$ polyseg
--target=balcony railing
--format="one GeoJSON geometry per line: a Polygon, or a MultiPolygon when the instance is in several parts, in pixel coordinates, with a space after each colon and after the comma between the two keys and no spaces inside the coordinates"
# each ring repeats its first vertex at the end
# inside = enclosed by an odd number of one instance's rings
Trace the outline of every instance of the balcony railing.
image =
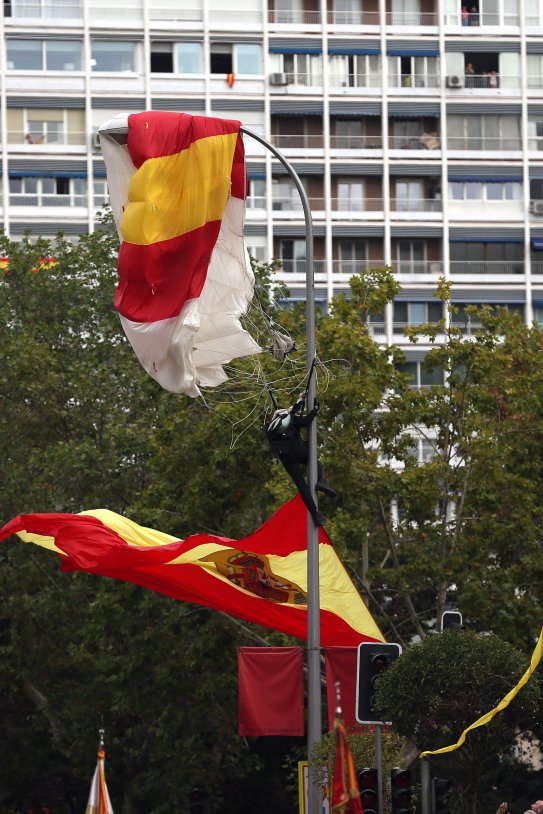
{"type": "MultiPolygon", "coordinates": [[[[497,136],[495,137],[464,137],[448,136],[447,141],[449,151],[450,150],[485,151],[521,151],[521,138],[506,138],[497,136]]],[[[543,138],[542,140],[542,148],[543,146],[543,138]]]]}
{"type": "Polygon", "coordinates": [[[382,84],[382,78],[380,74],[356,74],[332,73],[329,77],[329,83],[331,87],[338,88],[350,87],[357,88],[380,88],[382,84]]]}
{"type": "Polygon", "coordinates": [[[195,8],[191,9],[183,8],[155,8],[150,3],[149,16],[151,21],[160,21],[191,22],[200,22],[202,19],[202,12],[201,8],[195,8]]]}
{"type": "Polygon", "coordinates": [[[316,149],[323,148],[323,137],[320,135],[273,135],[271,138],[272,143],[279,148],[288,149],[316,149]]]}
{"type": "Polygon", "coordinates": [[[64,2],[35,2],[31,3],[25,2],[7,2],[4,0],[4,15],[7,19],[11,17],[18,18],[69,19],[78,19],[82,18],[82,3],[76,1],[68,0],[64,2]]]}
{"type": "Polygon", "coordinates": [[[393,135],[389,137],[389,141],[390,149],[403,150],[436,150],[440,148],[440,137],[434,133],[421,133],[421,136],[397,136],[393,135]]]}
{"type": "Polygon", "coordinates": [[[49,134],[43,134],[34,132],[25,134],[21,130],[16,131],[8,131],[8,143],[14,145],[28,145],[34,147],[38,150],[42,146],[78,146],[85,145],[87,141],[87,136],[86,132],[55,133],[49,134]]]}
{"type": "MultiPolygon", "coordinates": [[[[291,260],[283,259],[281,262],[283,271],[288,274],[295,274],[305,276],[306,272],[306,261],[303,259],[291,260]]],[[[323,274],[326,270],[326,261],[323,259],[314,259],[314,274],[323,274]]]]}
{"type": "Polygon", "coordinates": [[[439,76],[430,74],[430,75],[425,74],[421,75],[417,74],[401,74],[403,75],[389,76],[389,86],[397,88],[439,88],[440,84],[440,80],[439,76]]]}
{"type": "Polygon", "coordinates": [[[401,12],[394,11],[386,13],[386,26],[413,26],[417,27],[422,26],[438,26],[439,14],[431,12],[419,12],[415,11],[401,12]]]}
{"type": "Polygon", "coordinates": [[[349,197],[331,198],[331,211],[342,213],[359,212],[374,212],[383,210],[383,202],[381,198],[377,199],[361,197],[351,196],[349,197]]]}
{"type": "Polygon", "coordinates": [[[330,137],[330,145],[331,149],[345,149],[350,150],[373,149],[382,149],[382,139],[381,135],[366,136],[332,135],[330,137]]]}
{"type": "Polygon", "coordinates": [[[16,207],[20,206],[31,207],[87,207],[87,196],[84,194],[50,194],[32,195],[24,193],[11,193],[9,197],[10,202],[10,206],[16,207]]]}
{"type": "Polygon", "coordinates": [[[395,272],[399,274],[412,275],[423,275],[433,274],[438,275],[443,273],[443,265],[442,261],[419,261],[415,260],[411,261],[407,260],[398,261],[392,262],[392,266],[395,272]]]}
{"type": "MultiPolygon", "coordinates": [[[[518,14],[514,13],[505,13],[502,15],[495,13],[471,13],[463,14],[459,13],[450,13],[446,14],[444,19],[445,25],[452,26],[470,27],[499,26],[518,26],[520,22],[520,18],[518,14]]],[[[527,25],[540,25],[537,22],[529,23],[527,21],[527,25]]]]}
{"type": "Polygon", "coordinates": [[[332,264],[332,269],[334,274],[339,274],[352,276],[363,271],[368,271],[372,269],[381,268],[384,266],[384,260],[347,260],[334,260],[332,264]]]}
{"type": "Polygon", "coordinates": [[[539,275],[543,275],[543,261],[532,261],[531,266],[531,270],[532,274],[539,275]]]}
{"type": "Polygon", "coordinates": [[[268,21],[272,24],[320,25],[321,16],[319,11],[296,9],[270,9],[268,12],[268,21]]]}
{"type": "Polygon", "coordinates": [[[492,73],[478,74],[466,74],[464,78],[464,87],[476,89],[493,89],[502,88],[511,89],[520,88],[520,76],[500,75],[496,72],[492,73]]]}
{"type": "Polygon", "coordinates": [[[391,211],[396,212],[415,212],[438,213],[442,211],[442,199],[423,199],[401,200],[391,200],[391,211]]]}
{"type": "Polygon", "coordinates": [[[347,25],[351,26],[370,25],[379,26],[379,11],[345,10],[329,10],[327,17],[329,25],[347,25]]]}
{"type": "Polygon", "coordinates": [[[251,210],[260,209],[266,209],[266,196],[248,196],[246,199],[246,205],[247,209],[251,210]]]}
{"type": "Polygon", "coordinates": [[[449,265],[451,274],[457,274],[461,275],[465,274],[478,275],[518,275],[524,273],[524,265],[523,261],[451,261],[449,265]]]}
{"type": "MultiPolygon", "coordinates": [[[[285,72],[285,85],[292,85],[322,87],[322,74],[311,72],[313,73],[291,72],[285,72]]],[[[284,93],[284,85],[280,87],[284,93]]]]}

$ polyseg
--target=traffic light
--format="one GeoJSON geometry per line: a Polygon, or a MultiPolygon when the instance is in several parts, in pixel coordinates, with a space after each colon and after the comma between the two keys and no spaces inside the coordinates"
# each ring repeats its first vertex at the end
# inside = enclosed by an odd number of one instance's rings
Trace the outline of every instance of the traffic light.
{"type": "Polygon", "coordinates": [[[463,624],[462,614],[458,611],[449,610],[443,612],[441,619],[441,632],[446,629],[465,630],[465,626],[463,624]]]}
{"type": "Polygon", "coordinates": [[[200,787],[194,787],[190,793],[189,798],[190,804],[189,809],[190,814],[204,814],[204,790],[200,787]]]}
{"type": "Polygon", "coordinates": [[[356,720],[361,723],[381,723],[381,717],[375,710],[375,699],[377,684],[384,671],[401,655],[401,645],[394,643],[388,643],[366,642],[359,645],[358,652],[356,714],[356,720]]]}
{"type": "Polygon", "coordinates": [[[433,778],[432,783],[432,814],[449,814],[449,799],[452,788],[451,780],[439,778],[433,778]]]}
{"type": "Polygon", "coordinates": [[[376,769],[372,768],[364,768],[357,773],[357,778],[361,801],[364,814],[380,814],[380,805],[378,791],[378,774],[376,769]]]}
{"type": "Polygon", "coordinates": [[[412,799],[411,776],[411,772],[407,769],[393,768],[391,771],[391,796],[392,814],[411,814],[412,810],[411,803],[412,799]]]}

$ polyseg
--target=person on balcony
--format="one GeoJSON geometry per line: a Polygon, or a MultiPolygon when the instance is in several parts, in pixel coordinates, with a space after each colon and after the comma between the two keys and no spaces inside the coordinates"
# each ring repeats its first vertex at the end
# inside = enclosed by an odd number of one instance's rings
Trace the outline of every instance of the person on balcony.
{"type": "Polygon", "coordinates": [[[462,26],[468,26],[469,24],[469,12],[467,6],[462,6],[461,11],[461,22],[462,26]]]}
{"type": "Polygon", "coordinates": [[[470,62],[465,65],[465,81],[466,87],[471,87],[471,88],[475,87],[475,70],[473,64],[470,62]]]}

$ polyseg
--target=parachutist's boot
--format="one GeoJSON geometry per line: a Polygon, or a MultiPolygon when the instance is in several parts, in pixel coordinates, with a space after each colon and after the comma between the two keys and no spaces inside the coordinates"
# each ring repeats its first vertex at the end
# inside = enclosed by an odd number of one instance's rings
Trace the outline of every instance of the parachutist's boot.
{"type": "Polygon", "coordinates": [[[325,479],[320,479],[316,485],[316,489],[326,495],[330,497],[336,497],[336,491],[327,483],[325,479]]]}

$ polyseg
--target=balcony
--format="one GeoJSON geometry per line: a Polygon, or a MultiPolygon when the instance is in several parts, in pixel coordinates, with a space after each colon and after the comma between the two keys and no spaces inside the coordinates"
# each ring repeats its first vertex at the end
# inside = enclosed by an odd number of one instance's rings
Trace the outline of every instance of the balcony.
{"type": "MultiPolygon", "coordinates": [[[[516,90],[520,92],[520,77],[517,75],[501,75],[496,72],[480,74],[468,74],[460,78],[460,85],[453,85],[455,95],[458,90],[464,91],[469,90],[484,90],[495,91],[499,89],[504,90],[516,90]]],[[[450,80],[450,76],[446,81],[446,86],[451,89],[450,80]]]]}
{"type": "Polygon", "coordinates": [[[294,9],[268,9],[268,22],[272,25],[320,26],[321,18],[320,11],[312,10],[294,9]]]}
{"type": "MultiPolygon", "coordinates": [[[[448,136],[447,141],[448,149],[452,151],[460,151],[477,152],[481,151],[496,152],[513,152],[520,151],[522,143],[520,137],[516,138],[508,138],[497,136],[493,137],[489,136],[481,137],[476,137],[448,136]]],[[[530,142],[535,141],[535,139],[530,139],[530,142]]],[[[543,138],[542,140],[542,149],[543,147],[543,138]]]]}
{"type": "Polygon", "coordinates": [[[312,87],[318,88],[322,91],[322,74],[313,73],[291,72],[286,72],[282,73],[275,73],[271,74],[270,79],[271,92],[277,91],[282,94],[288,93],[288,88],[292,86],[305,87],[305,88],[312,87]],[[279,77],[281,81],[277,81],[279,77]]]}
{"type": "Polygon", "coordinates": [[[294,135],[283,135],[279,134],[270,136],[272,144],[280,149],[286,149],[299,151],[308,149],[313,150],[323,150],[323,138],[321,134],[310,135],[306,134],[294,135]]]}
{"type": "Polygon", "coordinates": [[[520,16],[514,12],[504,11],[503,15],[490,12],[462,14],[459,12],[444,14],[444,26],[460,27],[466,31],[461,32],[468,34],[470,29],[475,29],[474,34],[481,27],[518,27],[520,23],[520,16]]]}
{"type": "Polygon", "coordinates": [[[327,19],[328,25],[335,26],[373,26],[378,27],[380,22],[380,16],[378,11],[348,10],[328,10],[327,19]]]}
{"type": "Polygon", "coordinates": [[[343,74],[345,73],[336,74],[332,73],[329,77],[329,84],[330,88],[341,88],[342,90],[346,88],[366,88],[364,89],[374,88],[379,91],[382,86],[382,78],[380,74],[343,74]]]}
{"type": "Polygon", "coordinates": [[[191,9],[176,7],[158,8],[150,4],[149,11],[149,17],[151,24],[158,23],[165,23],[167,24],[176,23],[188,24],[193,29],[196,25],[201,26],[203,18],[203,13],[201,8],[195,8],[191,9]]]}
{"type": "Polygon", "coordinates": [[[418,278],[427,277],[433,280],[444,273],[443,264],[442,260],[432,261],[402,260],[391,263],[395,273],[404,277],[416,277],[418,278]]]}
{"type": "Polygon", "coordinates": [[[419,213],[440,215],[442,211],[442,199],[433,199],[391,200],[391,212],[395,214],[419,213]]]}
{"type": "Polygon", "coordinates": [[[382,137],[379,135],[364,136],[346,135],[330,135],[330,148],[338,150],[368,150],[382,149],[382,137]]]}
{"type": "MultiPolygon", "coordinates": [[[[10,207],[17,207],[48,208],[50,207],[59,208],[77,208],[86,209],[87,205],[87,196],[83,194],[50,194],[34,195],[23,193],[11,193],[9,197],[10,207]]],[[[95,206],[100,206],[101,204],[95,200],[95,206]]]]}
{"type": "Polygon", "coordinates": [[[469,275],[480,277],[493,276],[520,275],[524,275],[524,262],[520,260],[516,261],[450,261],[449,266],[451,276],[456,275],[462,276],[469,275]]]}
{"type": "Polygon", "coordinates": [[[405,12],[393,11],[387,11],[386,16],[386,25],[393,27],[411,27],[415,28],[424,27],[437,27],[439,23],[439,15],[434,12],[409,11],[405,12]]]}
{"type": "Polygon", "coordinates": [[[401,74],[403,75],[389,76],[389,87],[401,89],[407,91],[426,89],[435,90],[439,89],[440,85],[440,78],[438,75],[426,74],[401,74]]]}
{"type": "Polygon", "coordinates": [[[436,132],[427,133],[423,132],[420,136],[397,136],[393,135],[389,137],[389,146],[391,150],[427,150],[436,151],[440,149],[441,145],[440,141],[440,137],[436,132]]]}
{"type": "Polygon", "coordinates": [[[16,131],[8,131],[8,137],[7,139],[9,148],[15,151],[28,152],[57,152],[63,148],[68,147],[72,147],[86,149],[87,141],[87,133],[74,131],[67,133],[56,132],[49,134],[38,134],[34,132],[25,134],[20,130],[16,131]]]}
{"type": "Polygon", "coordinates": [[[27,2],[27,0],[4,0],[4,16],[7,23],[11,20],[16,23],[29,20],[47,22],[54,19],[55,24],[60,23],[64,20],[75,20],[81,23],[83,14],[82,9],[82,3],[77,0],[63,0],[47,2],[40,2],[40,0],[35,0],[35,2],[27,2]]]}

